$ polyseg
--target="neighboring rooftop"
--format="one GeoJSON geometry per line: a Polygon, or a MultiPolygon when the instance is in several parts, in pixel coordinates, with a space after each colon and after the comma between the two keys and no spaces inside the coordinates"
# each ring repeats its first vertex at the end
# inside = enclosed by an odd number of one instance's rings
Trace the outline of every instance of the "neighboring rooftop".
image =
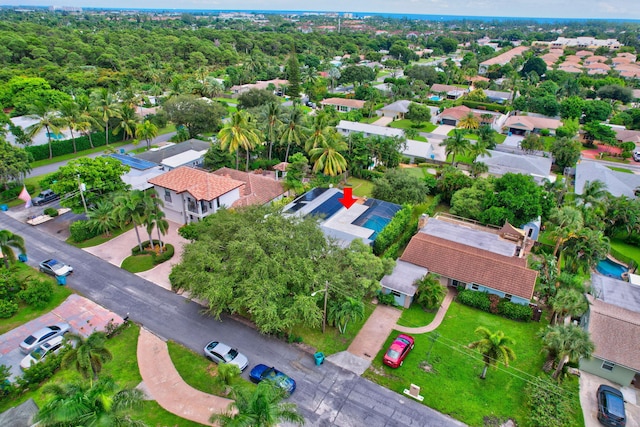
{"type": "Polygon", "coordinates": [[[630,198],[636,198],[635,189],[640,186],[640,175],[633,174],[615,171],[598,162],[584,159],[576,165],[575,194],[582,194],[584,188],[587,182],[593,182],[597,180],[603,182],[607,191],[616,197],[623,195],[630,198]]]}
{"type": "Polygon", "coordinates": [[[356,109],[360,109],[364,107],[365,101],[353,99],[337,98],[328,98],[321,101],[320,104],[323,105],[338,106],[342,106],[351,108],[356,109]]]}
{"type": "Polygon", "coordinates": [[[403,130],[401,129],[392,128],[379,126],[363,123],[341,120],[336,127],[337,131],[360,132],[365,133],[365,136],[372,135],[378,135],[390,137],[399,137],[403,138],[405,135],[403,130]]]}
{"type": "Polygon", "coordinates": [[[489,166],[489,173],[494,175],[501,176],[509,172],[530,175],[539,183],[544,179],[549,179],[552,163],[551,157],[544,157],[532,155],[520,154],[514,154],[500,151],[488,150],[489,156],[479,156],[477,160],[489,166]]]}
{"type": "Polygon", "coordinates": [[[177,193],[188,192],[197,200],[204,200],[211,201],[237,188],[244,186],[244,182],[225,177],[221,177],[205,171],[196,169],[190,167],[182,166],[151,179],[148,183],[164,188],[175,191],[177,193]]]}
{"type": "Polygon", "coordinates": [[[246,183],[241,192],[241,198],[232,204],[233,207],[253,205],[264,205],[282,196],[285,192],[284,188],[281,181],[277,181],[270,176],[264,176],[259,174],[241,171],[225,167],[212,172],[216,175],[229,178],[246,183]]]}
{"type": "Polygon", "coordinates": [[[598,300],[621,307],[628,310],[640,313],[640,286],[627,282],[609,277],[596,273],[591,273],[591,281],[592,293],[598,300]]]}
{"type": "Polygon", "coordinates": [[[499,65],[504,65],[509,62],[515,57],[521,55],[530,48],[526,46],[518,46],[508,51],[482,62],[480,65],[487,66],[498,64],[499,65]]]}
{"type": "Polygon", "coordinates": [[[155,163],[159,165],[163,163],[164,160],[191,150],[199,152],[208,150],[211,146],[210,142],[198,140],[199,139],[190,139],[180,143],[168,145],[155,149],[140,153],[135,156],[137,158],[146,160],[155,163]]]}
{"type": "Polygon", "coordinates": [[[402,260],[398,259],[392,273],[383,277],[381,280],[381,285],[386,288],[411,296],[415,295],[417,287],[413,284],[418,280],[422,279],[428,272],[428,269],[402,260]]]}

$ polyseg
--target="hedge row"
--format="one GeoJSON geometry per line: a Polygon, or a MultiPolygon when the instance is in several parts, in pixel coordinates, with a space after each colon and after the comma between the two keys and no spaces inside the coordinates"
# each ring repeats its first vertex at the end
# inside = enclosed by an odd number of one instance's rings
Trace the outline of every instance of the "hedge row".
{"type": "MultiPolygon", "coordinates": [[[[73,141],[70,139],[66,140],[52,141],[51,144],[53,157],[69,154],[73,153],[73,141]]],[[[32,154],[34,161],[49,159],[49,148],[48,144],[27,146],[24,149],[32,154]]],[[[77,151],[90,150],[91,146],[88,136],[79,136],[75,138],[77,151]]],[[[106,146],[105,136],[104,132],[92,133],[91,138],[94,147],[106,146]]],[[[123,138],[123,133],[120,131],[117,135],[109,134],[109,142],[113,143],[121,141],[123,138]]]]}
{"type": "MultiPolygon", "coordinates": [[[[23,188],[23,184],[13,182],[8,184],[10,188],[1,192],[0,193],[0,203],[7,202],[11,201],[17,198],[23,188]]],[[[32,184],[26,184],[27,191],[31,194],[34,194],[35,190],[35,186],[32,184]]]]}
{"type": "Polygon", "coordinates": [[[382,254],[405,233],[406,230],[412,219],[412,207],[406,204],[401,210],[397,212],[391,220],[377,236],[374,242],[373,247],[374,254],[378,256],[382,254]]]}
{"type": "MultiPolygon", "coordinates": [[[[520,321],[529,321],[532,319],[533,311],[530,306],[518,304],[503,299],[498,303],[497,312],[493,314],[498,314],[509,319],[520,321]]],[[[473,307],[486,312],[491,312],[491,302],[489,294],[486,292],[481,292],[467,289],[463,289],[458,293],[457,300],[461,303],[468,306],[473,307]]]]}
{"type": "Polygon", "coordinates": [[[70,235],[73,241],[77,243],[80,243],[92,238],[98,236],[99,232],[90,226],[89,222],[86,220],[80,220],[73,222],[70,226],[70,235]]]}
{"type": "MultiPolygon", "coordinates": [[[[137,244],[132,250],[132,255],[148,254],[152,256],[154,265],[160,264],[170,259],[174,254],[174,246],[165,242],[164,245],[165,249],[162,253],[158,254],[152,250],[143,249],[142,252],[137,244]]],[[[142,247],[145,248],[149,246],[149,240],[142,242],[142,247]]],[[[153,244],[155,245],[159,244],[158,240],[153,240],[153,244]]]]}
{"type": "Polygon", "coordinates": [[[384,252],[383,257],[387,258],[396,259],[398,258],[401,249],[405,248],[415,233],[417,229],[418,222],[419,221],[415,220],[410,222],[410,223],[405,231],[398,240],[394,243],[384,252]]]}
{"type": "Polygon", "coordinates": [[[505,105],[498,104],[492,103],[486,103],[468,100],[463,100],[461,104],[473,109],[478,109],[503,113],[503,114],[509,111],[509,107],[505,105]]]}

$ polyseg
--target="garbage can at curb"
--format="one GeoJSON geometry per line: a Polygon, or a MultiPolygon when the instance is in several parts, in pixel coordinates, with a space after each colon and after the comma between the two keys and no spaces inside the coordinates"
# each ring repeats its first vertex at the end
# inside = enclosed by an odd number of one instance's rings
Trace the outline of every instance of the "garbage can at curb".
{"type": "Polygon", "coordinates": [[[325,356],[323,352],[316,352],[314,355],[316,365],[318,366],[322,364],[324,362],[325,356]]]}
{"type": "Polygon", "coordinates": [[[66,285],[66,276],[56,276],[56,278],[58,285],[66,285]]]}
{"type": "Polygon", "coordinates": [[[28,258],[26,254],[19,254],[18,259],[20,262],[24,262],[23,263],[28,261],[28,258]]]}

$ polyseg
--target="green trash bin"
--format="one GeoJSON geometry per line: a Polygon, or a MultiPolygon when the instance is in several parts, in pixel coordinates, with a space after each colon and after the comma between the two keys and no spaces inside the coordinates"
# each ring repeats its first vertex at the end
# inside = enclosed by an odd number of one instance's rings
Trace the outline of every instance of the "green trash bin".
{"type": "Polygon", "coordinates": [[[58,285],[66,285],[66,276],[56,276],[56,278],[58,285]]]}
{"type": "Polygon", "coordinates": [[[314,354],[315,364],[318,366],[322,364],[325,358],[325,356],[323,352],[317,352],[314,354]]]}

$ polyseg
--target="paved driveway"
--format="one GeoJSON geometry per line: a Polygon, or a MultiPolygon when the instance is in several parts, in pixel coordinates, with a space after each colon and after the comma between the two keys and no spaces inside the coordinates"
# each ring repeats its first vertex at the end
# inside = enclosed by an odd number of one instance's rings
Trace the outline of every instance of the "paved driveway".
{"type": "Polygon", "coordinates": [[[589,373],[580,370],[580,401],[583,412],[585,423],[585,427],[599,427],[603,425],[597,420],[597,400],[596,393],[600,384],[606,384],[622,391],[625,401],[625,407],[627,418],[627,426],[640,426],[640,408],[638,398],[640,393],[634,387],[626,387],[622,388],[618,385],[589,373]]]}
{"type": "Polygon", "coordinates": [[[439,125],[436,129],[431,132],[432,133],[437,135],[441,135],[445,136],[455,128],[454,126],[446,125],[439,125]]]}

